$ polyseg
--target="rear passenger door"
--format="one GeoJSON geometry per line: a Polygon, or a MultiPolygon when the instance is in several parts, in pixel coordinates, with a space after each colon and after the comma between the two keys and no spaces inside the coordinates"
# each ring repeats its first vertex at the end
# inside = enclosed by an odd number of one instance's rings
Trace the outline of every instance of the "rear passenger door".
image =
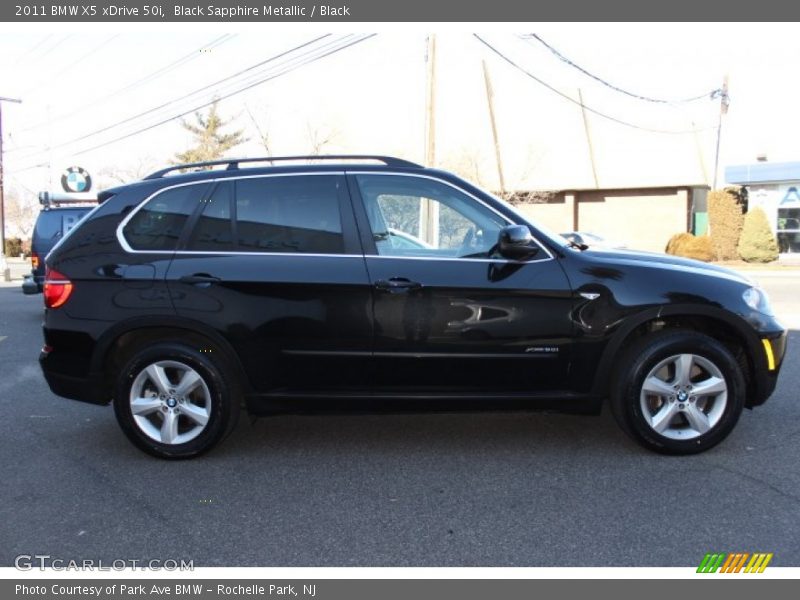
{"type": "Polygon", "coordinates": [[[218,180],[190,224],[168,271],[168,280],[177,314],[210,325],[233,344],[257,392],[307,392],[357,388],[368,383],[364,357],[371,354],[372,329],[371,298],[369,282],[343,174],[329,172],[245,177],[218,180]]]}

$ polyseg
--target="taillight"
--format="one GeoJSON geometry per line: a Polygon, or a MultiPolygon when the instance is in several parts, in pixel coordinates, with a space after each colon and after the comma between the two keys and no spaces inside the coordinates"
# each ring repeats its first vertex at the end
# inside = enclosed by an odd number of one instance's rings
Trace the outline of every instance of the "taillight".
{"type": "Polygon", "coordinates": [[[45,281],[43,291],[44,300],[46,308],[58,308],[68,301],[73,289],[73,284],[66,276],[53,269],[46,267],[45,281]]]}
{"type": "Polygon", "coordinates": [[[31,261],[32,269],[34,270],[38,269],[40,262],[38,254],[34,253],[32,253],[31,257],[31,261]]]}

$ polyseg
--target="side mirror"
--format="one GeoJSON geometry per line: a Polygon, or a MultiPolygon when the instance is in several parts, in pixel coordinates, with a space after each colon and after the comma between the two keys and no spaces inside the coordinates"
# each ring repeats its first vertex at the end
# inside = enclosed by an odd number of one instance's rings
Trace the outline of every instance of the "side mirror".
{"type": "Polygon", "coordinates": [[[500,231],[498,241],[498,248],[501,255],[507,258],[518,260],[524,260],[532,257],[538,253],[539,249],[532,236],[528,227],[524,225],[510,225],[505,227],[500,231]]]}

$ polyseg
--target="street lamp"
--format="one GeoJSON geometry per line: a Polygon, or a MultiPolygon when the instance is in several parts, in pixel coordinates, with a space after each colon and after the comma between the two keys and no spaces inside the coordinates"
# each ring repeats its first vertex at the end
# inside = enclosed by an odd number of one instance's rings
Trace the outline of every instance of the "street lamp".
{"type": "Polygon", "coordinates": [[[4,281],[11,281],[10,270],[6,262],[4,253],[5,249],[5,217],[4,194],[3,148],[2,115],[2,106],[3,102],[11,102],[19,104],[22,100],[5,97],[0,97],[0,267],[2,270],[2,274],[4,281]]]}

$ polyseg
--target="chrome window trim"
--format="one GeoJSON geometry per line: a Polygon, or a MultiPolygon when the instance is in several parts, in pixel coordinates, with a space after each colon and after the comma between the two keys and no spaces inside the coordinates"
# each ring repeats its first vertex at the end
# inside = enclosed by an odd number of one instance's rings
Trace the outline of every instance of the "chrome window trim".
{"type": "MultiPolygon", "coordinates": [[[[420,178],[432,180],[448,186],[471,198],[503,219],[509,225],[516,224],[514,221],[478,197],[466,190],[450,182],[435,176],[418,173],[412,173],[388,171],[349,171],[345,172],[349,175],[388,175],[420,178]]],[[[499,259],[507,262],[522,263],[543,262],[547,260],[553,260],[555,256],[535,237],[533,237],[534,242],[544,251],[548,258],[535,260],[521,261],[505,259],[499,259]]],[[[454,257],[450,260],[468,260],[488,262],[497,262],[496,260],[488,259],[470,259],[454,257]]],[[[378,257],[383,258],[417,258],[428,259],[429,257],[382,256],[378,257]]],[[[448,260],[448,258],[431,257],[432,260],[448,260]]],[[[375,255],[368,255],[371,257],[377,256],[375,255]]]]}
{"type": "Polygon", "coordinates": [[[145,198],[121,221],[116,230],[116,236],[120,245],[126,253],[137,254],[209,255],[224,256],[245,256],[252,255],[294,257],[324,257],[397,259],[420,260],[523,264],[544,262],[555,259],[552,253],[537,238],[533,238],[539,248],[545,252],[548,258],[521,261],[512,259],[485,259],[429,256],[395,256],[340,254],[227,251],[156,250],[136,250],[129,245],[123,234],[123,230],[130,220],[154,198],[160,194],[172,189],[193,185],[201,185],[223,181],[231,181],[247,179],[315,175],[313,176],[332,175],[336,176],[353,175],[384,175],[413,177],[432,180],[448,186],[473,199],[500,217],[508,224],[516,224],[512,220],[470,192],[441,178],[424,174],[399,172],[387,170],[373,171],[351,171],[318,171],[246,175],[227,177],[220,177],[180,183],[160,188],[145,198]]]}
{"type": "Polygon", "coordinates": [[[138,251],[140,252],[181,255],[216,256],[266,256],[287,257],[285,256],[298,257],[331,258],[355,258],[364,259],[364,255],[358,254],[337,254],[286,252],[258,252],[236,251],[138,251]]]}
{"type": "MultiPolygon", "coordinates": [[[[182,254],[186,253],[209,254],[223,254],[223,252],[205,251],[150,250],[137,250],[132,248],[123,235],[123,230],[130,220],[155,197],[169,190],[192,185],[201,185],[223,181],[229,181],[241,179],[246,179],[291,176],[322,175],[329,175],[344,176],[344,170],[343,171],[301,172],[249,175],[229,177],[216,177],[195,181],[179,183],[160,188],[148,196],[142,201],[121,221],[116,230],[116,236],[119,243],[125,252],[135,254],[150,254],[154,253],[165,254],[182,254]]],[[[224,252],[224,254],[258,254],[254,252],[224,252]]],[[[298,253],[262,253],[264,254],[293,255],[298,253]]],[[[344,256],[339,254],[333,254],[329,256],[344,256]]],[[[305,254],[306,257],[312,254],[305,254]]]]}
{"type": "Polygon", "coordinates": [[[516,264],[527,264],[548,262],[552,257],[544,259],[534,260],[519,260],[503,258],[492,259],[490,258],[466,258],[440,256],[403,256],[373,255],[371,254],[363,256],[368,259],[383,259],[406,260],[441,261],[470,262],[491,263],[516,264]]]}

